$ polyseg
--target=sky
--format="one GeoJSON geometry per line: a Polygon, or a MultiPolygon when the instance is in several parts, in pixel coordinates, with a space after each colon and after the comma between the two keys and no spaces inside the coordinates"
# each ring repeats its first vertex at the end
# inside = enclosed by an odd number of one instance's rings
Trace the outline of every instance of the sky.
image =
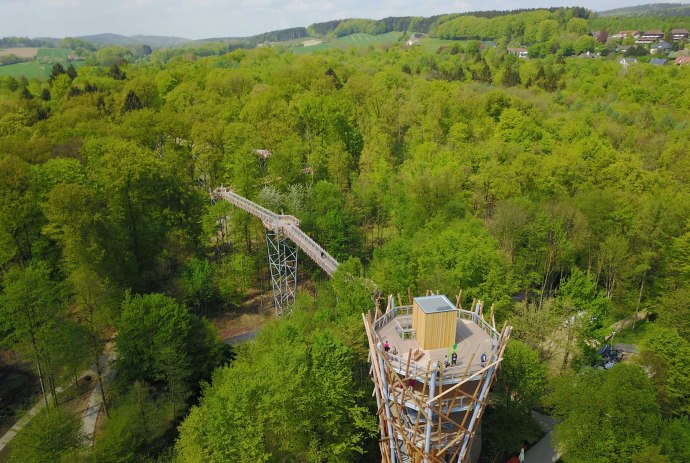
{"type": "Polygon", "coordinates": [[[247,36],[274,30],[308,25],[317,22],[354,17],[376,19],[392,16],[429,16],[437,14],[483,10],[504,10],[553,6],[583,6],[595,11],[651,3],[678,2],[680,0],[580,0],[466,0],[462,1],[442,0],[224,0],[0,0],[0,36],[59,37],[88,35],[108,32],[126,35],[162,35],[198,39],[202,38],[247,36]]]}

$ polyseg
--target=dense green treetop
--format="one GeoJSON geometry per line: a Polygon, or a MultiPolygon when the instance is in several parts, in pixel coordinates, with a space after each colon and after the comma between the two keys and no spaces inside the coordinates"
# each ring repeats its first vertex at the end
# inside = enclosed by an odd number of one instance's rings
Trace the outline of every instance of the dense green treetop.
{"type": "Polygon", "coordinates": [[[140,63],[127,63],[129,49],[99,49],[104,65],[86,65],[74,73],[57,71],[51,82],[0,77],[0,324],[3,340],[44,372],[47,390],[91,361],[109,336],[115,336],[121,377],[104,437],[94,454],[130,458],[123,442],[135,439],[140,458],[153,458],[172,444],[171,428],[193,402],[200,382],[224,361],[212,330],[197,315],[236,308],[245,296],[253,294],[267,274],[262,224],[244,212],[208,201],[208,190],[223,184],[275,211],[298,216],[303,229],[340,260],[341,269],[328,284],[316,266],[301,258],[305,288],[293,318],[270,323],[256,344],[239,353],[236,362],[218,369],[183,425],[174,452],[185,461],[353,461],[376,453],[362,314],[373,306],[373,294],[437,291],[494,302],[497,321],[514,323],[517,342],[508,349],[504,379],[491,404],[496,417],[510,417],[515,429],[500,428],[506,448],[533,434],[527,409],[549,404],[564,421],[555,434],[574,461],[643,461],[657,458],[683,461],[688,408],[687,382],[690,204],[690,102],[690,68],[639,64],[623,69],[615,59],[568,59],[571,50],[591,48],[592,40],[582,38],[595,21],[573,10],[536,10],[515,15],[447,18],[437,28],[450,36],[488,37],[486,29],[502,35],[495,48],[474,42],[449,44],[436,51],[398,45],[297,56],[279,48],[157,51],[140,63]],[[612,323],[645,309],[657,312],[658,331],[648,329],[639,360],[646,370],[623,365],[607,371],[570,372],[590,363],[593,347],[610,333],[612,323]],[[539,361],[562,373],[547,402],[539,401],[544,379],[539,361]],[[530,40],[542,45],[529,51],[537,58],[522,61],[508,54],[507,48],[530,40]]]}

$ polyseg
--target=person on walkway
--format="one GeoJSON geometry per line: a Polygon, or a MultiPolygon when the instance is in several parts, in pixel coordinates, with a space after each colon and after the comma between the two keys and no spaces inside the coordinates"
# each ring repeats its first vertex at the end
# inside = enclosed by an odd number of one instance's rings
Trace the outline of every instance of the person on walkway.
{"type": "Polygon", "coordinates": [[[453,352],[451,356],[451,365],[456,366],[457,364],[457,359],[458,357],[457,352],[453,351],[453,352]]]}
{"type": "Polygon", "coordinates": [[[450,362],[448,361],[448,357],[446,354],[444,357],[444,367],[447,368],[450,366],[450,362]]]}
{"type": "Polygon", "coordinates": [[[483,369],[486,365],[487,361],[487,357],[486,353],[482,353],[481,358],[480,356],[481,366],[483,369]]]}
{"type": "Polygon", "coordinates": [[[390,346],[387,340],[386,342],[385,340],[384,345],[384,350],[387,354],[390,350],[390,346]]]}
{"type": "Polygon", "coordinates": [[[525,459],[525,452],[524,447],[522,447],[519,455],[519,459],[520,463],[524,463],[525,459]]]}

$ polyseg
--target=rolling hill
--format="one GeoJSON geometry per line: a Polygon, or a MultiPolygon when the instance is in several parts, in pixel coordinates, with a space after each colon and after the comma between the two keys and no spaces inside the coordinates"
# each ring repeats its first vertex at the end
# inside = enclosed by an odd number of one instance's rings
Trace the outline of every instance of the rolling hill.
{"type": "Polygon", "coordinates": [[[91,42],[97,45],[137,45],[146,44],[153,48],[160,48],[173,46],[183,44],[191,41],[190,39],[175,37],[148,35],[125,36],[120,34],[106,33],[93,35],[81,36],[76,38],[91,42]]]}
{"type": "Polygon", "coordinates": [[[657,4],[647,4],[629,7],[620,8],[596,12],[601,17],[611,16],[690,16],[690,4],[670,3],[659,3],[657,4]]]}

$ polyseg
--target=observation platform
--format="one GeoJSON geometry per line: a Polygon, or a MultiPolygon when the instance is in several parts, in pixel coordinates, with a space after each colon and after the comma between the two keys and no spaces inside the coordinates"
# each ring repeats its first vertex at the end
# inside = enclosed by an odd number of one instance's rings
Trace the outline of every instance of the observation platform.
{"type": "MultiPolygon", "coordinates": [[[[500,333],[475,312],[459,309],[444,296],[431,296],[422,298],[415,298],[418,307],[428,314],[444,313],[446,325],[449,321],[455,325],[450,337],[445,336],[445,342],[441,347],[424,349],[420,344],[419,334],[413,327],[413,317],[414,305],[391,307],[385,314],[374,321],[374,328],[378,342],[382,345],[387,341],[390,348],[387,356],[391,365],[398,373],[416,378],[423,382],[429,367],[437,363],[441,371],[442,384],[453,384],[482,369],[481,355],[486,354],[487,364],[495,360],[498,352],[500,333]],[[454,345],[458,364],[444,367],[445,356],[451,362],[454,345]],[[428,311],[422,308],[425,302],[432,302],[428,311]],[[443,307],[439,312],[439,306],[443,307]]],[[[443,328],[431,327],[435,331],[443,328]]]]}

